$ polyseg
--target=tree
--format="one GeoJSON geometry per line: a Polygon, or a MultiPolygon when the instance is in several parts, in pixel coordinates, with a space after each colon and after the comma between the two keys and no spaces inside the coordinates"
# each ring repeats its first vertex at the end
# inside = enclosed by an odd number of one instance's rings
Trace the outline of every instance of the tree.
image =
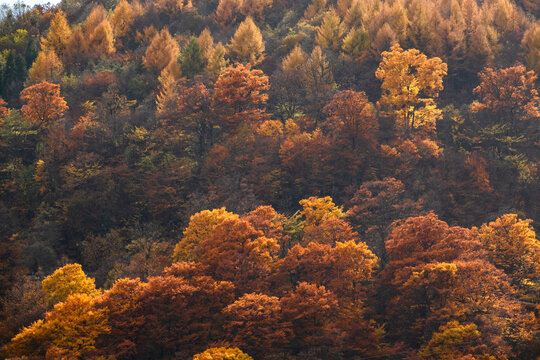
{"type": "Polygon", "coordinates": [[[264,75],[261,70],[252,70],[249,64],[245,66],[237,63],[226,70],[218,79],[215,84],[215,89],[212,100],[212,105],[216,114],[218,124],[224,128],[234,130],[243,122],[256,125],[266,119],[267,115],[262,108],[268,97],[266,92],[269,88],[268,77],[264,75]]]}
{"type": "Polygon", "coordinates": [[[330,65],[322,51],[321,46],[315,46],[309,58],[304,65],[302,73],[303,77],[302,81],[306,92],[308,114],[315,118],[316,123],[323,119],[323,115],[322,108],[332,99],[332,94],[336,86],[330,65]]]}
{"type": "Polygon", "coordinates": [[[344,216],[344,214],[341,208],[335,205],[331,197],[327,196],[322,198],[312,197],[300,201],[300,204],[303,208],[300,213],[305,219],[304,226],[316,226],[328,220],[334,219],[338,219],[344,216]]]}
{"type": "Polygon", "coordinates": [[[121,37],[126,36],[134,20],[135,15],[133,7],[130,3],[125,0],[123,0],[118,3],[110,17],[110,23],[112,27],[115,37],[121,37]]]}
{"type": "Polygon", "coordinates": [[[540,112],[539,104],[540,98],[535,87],[537,76],[533,71],[527,71],[523,65],[519,65],[508,68],[496,70],[489,68],[484,69],[479,75],[480,79],[480,84],[472,91],[479,97],[479,101],[474,101],[471,107],[472,112],[486,111],[492,115],[495,119],[499,119],[498,123],[505,122],[510,122],[514,134],[519,134],[524,125],[517,123],[520,120],[525,120],[529,118],[540,118],[540,112]]]}
{"type": "Polygon", "coordinates": [[[344,31],[339,17],[334,10],[330,10],[324,16],[322,24],[316,29],[317,33],[316,38],[316,42],[321,48],[326,49],[328,48],[334,51],[340,50],[342,40],[344,35],[344,31]]]}
{"type": "Polygon", "coordinates": [[[79,66],[83,64],[87,61],[89,49],[88,46],[88,40],[85,36],[80,25],[73,32],[70,38],[68,43],[68,47],[66,57],[66,61],[68,64],[77,65],[79,66]]]}
{"type": "Polygon", "coordinates": [[[355,151],[362,142],[372,149],[375,145],[375,133],[378,128],[378,124],[375,115],[375,110],[372,104],[368,100],[364,92],[357,92],[346,90],[335,95],[330,103],[323,110],[330,116],[322,125],[341,138],[347,138],[350,142],[352,149],[355,151]]]}
{"type": "Polygon", "coordinates": [[[225,59],[226,49],[221,43],[218,43],[213,50],[208,61],[208,65],[207,65],[205,70],[212,78],[217,79],[226,69],[228,65],[229,61],[225,59]]]}
{"type": "Polygon", "coordinates": [[[522,47],[527,50],[526,60],[527,60],[528,67],[537,73],[540,73],[540,22],[536,22],[531,26],[525,34],[522,41],[522,47]]]}
{"type": "Polygon", "coordinates": [[[489,260],[497,267],[505,271],[512,279],[514,284],[521,290],[524,297],[534,300],[538,300],[539,296],[534,293],[538,291],[540,284],[540,241],[537,240],[534,230],[530,224],[533,220],[520,220],[516,214],[505,214],[494,221],[483,225],[479,230],[479,238],[484,245],[487,251],[489,260]]]}
{"type": "Polygon", "coordinates": [[[262,233],[254,229],[247,221],[233,218],[225,220],[215,227],[210,237],[204,239],[201,244],[201,255],[198,261],[205,273],[218,280],[231,281],[235,286],[237,294],[256,291],[262,291],[268,288],[268,277],[274,268],[279,250],[279,245],[276,240],[265,237],[262,233]]]}
{"type": "Polygon", "coordinates": [[[99,4],[92,8],[90,13],[85,20],[84,25],[84,30],[87,37],[94,33],[97,28],[103,21],[107,20],[108,16],[107,12],[103,5],[99,4]]]}
{"type": "Polygon", "coordinates": [[[99,24],[89,36],[88,41],[88,47],[91,54],[96,58],[113,54],[116,50],[114,46],[114,41],[115,41],[112,28],[108,20],[106,19],[99,24]]]}
{"type": "Polygon", "coordinates": [[[57,81],[62,73],[64,68],[62,62],[53,50],[47,50],[45,51],[40,51],[35,61],[29,71],[28,76],[29,81],[36,83],[46,81],[57,81]]]}
{"type": "Polygon", "coordinates": [[[273,6],[273,0],[244,0],[241,2],[241,6],[240,10],[243,15],[257,18],[259,20],[263,20],[264,18],[263,14],[266,8],[273,6]]]}
{"type": "Polygon", "coordinates": [[[64,12],[61,10],[59,10],[51,22],[50,28],[46,38],[42,39],[42,50],[53,50],[61,59],[65,56],[67,49],[68,42],[71,35],[71,30],[65,16],[64,12]]]}
{"type": "Polygon", "coordinates": [[[419,354],[422,359],[438,359],[442,360],[467,359],[469,354],[470,359],[494,360],[497,358],[490,354],[487,346],[482,343],[481,335],[475,324],[466,324],[462,325],[456,321],[452,321],[440,327],[438,332],[434,333],[431,339],[420,349],[419,354]]]}
{"type": "Polygon", "coordinates": [[[148,70],[156,70],[159,72],[168,66],[171,62],[176,62],[179,54],[179,48],[177,43],[171,36],[167,28],[163,28],[160,32],[155,34],[143,58],[143,63],[148,70]]]}
{"type": "Polygon", "coordinates": [[[252,293],[244,295],[223,310],[226,317],[225,330],[229,336],[231,343],[244,349],[259,359],[270,353],[281,352],[278,350],[287,348],[288,339],[291,337],[291,324],[282,318],[282,313],[281,304],[279,298],[256,293],[252,293]]]}
{"type": "Polygon", "coordinates": [[[387,260],[385,248],[385,242],[394,222],[400,219],[403,219],[420,214],[421,208],[421,203],[417,201],[413,201],[406,193],[404,184],[400,181],[393,178],[384,178],[383,180],[377,181],[365,182],[355,191],[353,196],[348,202],[348,209],[346,213],[346,218],[349,222],[360,235],[360,236],[383,262],[387,260]]]}
{"type": "Polygon", "coordinates": [[[247,17],[238,27],[228,47],[228,49],[234,60],[244,63],[250,62],[253,65],[257,65],[263,61],[265,47],[260,30],[255,24],[251,17],[247,17]]]}
{"type": "Polygon", "coordinates": [[[190,78],[198,74],[202,71],[203,65],[203,59],[201,50],[199,46],[197,38],[192,37],[181,54],[180,67],[183,75],[190,78]]]}
{"type": "Polygon", "coordinates": [[[210,348],[201,353],[194,355],[193,360],[253,360],[253,358],[240,350],[241,349],[235,348],[230,348],[220,347],[218,348],[210,348]]]}
{"type": "Polygon", "coordinates": [[[330,347],[339,347],[340,341],[340,336],[333,321],[339,308],[337,298],[333,293],[322,286],[301,282],[296,288],[285,296],[281,298],[281,306],[283,310],[283,317],[286,319],[291,319],[294,335],[292,341],[293,351],[298,352],[309,349],[311,354],[321,353],[324,354],[330,347]]]}
{"type": "Polygon", "coordinates": [[[220,0],[216,9],[215,15],[216,23],[223,28],[236,23],[241,13],[242,0],[220,0]]]}
{"type": "Polygon", "coordinates": [[[414,131],[421,130],[428,133],[434,131],[436,121],[440,116],[441,112],[436,106],[434,99],[443,88],[443,78],[447,73],[447,65],[438,57],[428,59],[427,56],[414,49],[403,51],[399,45],[395,43],[390,50],[382,53],[383,58],[376,72],[376,77],[382,81],[382,94],[378,104],[394,116],[396,128],[399,133],[409,137],[414,131]]]}
{"type": "Polygon", "coordinates": [[[25,117],[33,123],[42,126],[48,126],[55,119],[62,116],[68,107],[63,97],[60,96],[60,85],[50,83],[46,81],[26,88],[20,93],[21,100],[26,103],[21,109],[25,117]]]}
{"type": "Polygon", "coordinates": [[[349,58],[355,61],[362,61],[366,57],[368,48],[370,47],[370,40],[368,31],[363,28],[352,28],[343,39],[342,48],[344,54],[349,58]]]}
{"type": "Polygon", "coordinates": [[[202,241],[211,236],[213,231],[217,225],[227,219],[238,219],[238,215],[229,212],[224,208],[209,210],[204,210],[191,216],[189,223],[185,230],[184,230],[182,239],[175,247],[173,255],[173,261],[184,261],[197,260],[200,256],[200,246],[202,241]]]}
{"type": "Polygon", "coordinates": [[[60,355],[68,357],[84,357],[95,350],[96,338],[111,331],[107,321],[107,309],[95,309],[93,298],[85,294],[75,294],[68,297],[65,302],[57,304],[52,311],[46,314],[45,320],[40,320],[25,328],[14,338],[8,346],[8,353],[20,356],[41,356],[42,359],[47,352],[48,357],[56,358],[60,355]]]}
{"type": "Polygon", "coordinates": [[[67,264],[63,267],[58,269],[51,275],[45,278],[42,283],[42,287],[50,301],[54,303],[65,301],[71,294],[84,294],[92,297],[97,295],[101,292],[95,287],[95,282],[93,278],[88,278],[82,269],[81,264],[67,264]]]}

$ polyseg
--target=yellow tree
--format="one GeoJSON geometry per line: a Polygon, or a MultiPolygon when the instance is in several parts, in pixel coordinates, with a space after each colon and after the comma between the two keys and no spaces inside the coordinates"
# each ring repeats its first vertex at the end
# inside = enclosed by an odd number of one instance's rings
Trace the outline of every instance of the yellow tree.
{"type": "Polygon", "coordinates": [[[312,197],[299,201],[303,208],[300,213],[304,218],[306,226],[315,226],[319,225],[323,222],[328,220],[341,218],[345,215],[340,207],[336,206],[331,197],[327,196],[322,198],[312,197]]]}
{"type": "MultiPolygon", "coordinates": [[[[522,220],[518,218],[516,214],[505,214],[494,221],[483,225],[479,230],[479,237],[487,250],[490,261],[496,266],[504,270],[513,280],[516,286],[526,294],[530,291],[532,294],[540,292],[540,242],[536,237],[535,231],[530,224],[532,220],[522,220]]],[[[538,300],[538,294],[535,299],[538,300]]]]}
{"type": "Polygon", "coordinates": [[[237,348],[229,348],[221,347],[219,348],[212,348],[208,349],[202,353],[194,355],[193,360],[252,360],[254,359],[237,348]]]}
{"type": "Polygon", "coordinates": [[[46,37],[42,41],[42,48],[45,50],[53,50],[61,58],[65,55],[69,39],[71,35],[71,30],[68,23],[64,13],[60,9],[57,13],[51,22],[49,30],[46,37]]]}
{"type": "Polygon", "coordinates": [[[462,325],[456,321],[452,321],[440,327],[438,332],[434,333],[429,342],[420,349],[419,354],[421,359],[443,360],[466,359],[496,360],[495,356],[490,355],[488,347],[482,343],[481,334],[477,329],[476,324],[466,324],[462,325]]]}
{"type": "Polygon", "coordinates": [[[96,339],[100,336],[106,334],[110,331],[107,316],[107,309],[96,309],[94,305],[94,298],[85,294],[75,294],[68,297],[66,301],[55,305],[53,310],[46,314],[45,320],[39,320],[23,330],[13,338],[7,347],[8,353],[18,356],[35,356],[42,358],[58,359],[71,358],[86,358],[86,355],[95,350],[96,339]]]}
{"type": "Polygon", "coordinates": [[[429,58],[415,49],[404,50],[396,43],[390,50],[382,53],[382,60],[376,72],[376,77],[382,81],[382,94],[379,102],[380,106],[395,118],[395,124],[398,131],[407,137],[413,132],[419,130],[426,132],[434,132],[436,120],[440,117],[441,112],[436,106],[434,99],[443,88],[443,78],[447,73],[447,66],[439,57],[429,58]]]}
{"type": "Polygon", "coordinates": [[[248,62],[254,65],[256,65],[263,61],[265,47],[261,33],[251,17],[247,17],[238,27],[228,47],[229,50],[235,60],[244,63],[248,62]]]}
{"type": "Polygon", "coordinates": [[[302,49],[300,45],[296,45],[286,57],[282,61],[282,71],[298,71],[305,62],[306,62],[307,56],[302,49]]]}
{"type": "Polygon", "coordinates": [[[84,25],[84,30],[87,36],[93,33],[100,24],[105,20],[107,20],[107,12],[101,3],[100,5],[94,6],[92,10],[85,20],[84,25]]]}
{"type": "Polygon", "coordinates": [[[114,37],[112,28],[108,20],[106,19],[100,23],[90,35],[89,38],[88,45],[90,53],[96,58],[99,58],[103,56],[107,56],[112,54],[116,51],[114,45],[114,37]]]}
{"type": "Polygon", "coordinates": [[[58,57],[52,48],[51,50],[44,50],[39,52],[38,56],[29,71],[28,76],[29,82],[36,83],[44,81],[57,81],[62,73],[64,68],[62,62],[58,57]]]}
{"type": "Polygon", "coordinates": [[[315,30],[317,31],[316,40],[317,44],[323,48],[328,48],[337,51],[341,47],[341,43],[344,35],[344,31],[339,17],[334,10],[329,10],[325,15],[322,24],[315,30]]]}
{"type": "Polygon", "coordinates": [[[238,215],[227,211],[225,208],[210,210],[204,210],[191,216],[188,226],[184,231],[182,239],[175,247],[173,255],[173,261],[188,261],[197,260],[199,256],[199,248],[202,241],[211,236],[213,231],[217,225],[227,219],[238,219],[238,215]]]}
{"type": "Polygon", "coordinates": [[[99,295],[100,291],[96,289],[94,279],[88,278],[82,269],[81,264],[69,264],[56,270],[53,274],[45,278],[42,282],[43,289],[49,299],[54,302],[58,302],[65,301],[71,294],[85,294],[89,296],[99,295]]]}
{"type": "Polygon", "coordinates": [[[118,3],[110,17],[110,23],[112,27],[115,37],[121,37],[125,36],[128,32],[130,27],[134,20],[134,11],[132,5],[125,0],[118,3]]]}
{"type": "Polygon", "coordinates": [[[167,28],[163,28],[160,32],[155,34],[143,58],[143,63],[147,69],[161,71],[173,62],[176,62],[179,54],[179,48],[177,43],[171,36],[167,28]]]}

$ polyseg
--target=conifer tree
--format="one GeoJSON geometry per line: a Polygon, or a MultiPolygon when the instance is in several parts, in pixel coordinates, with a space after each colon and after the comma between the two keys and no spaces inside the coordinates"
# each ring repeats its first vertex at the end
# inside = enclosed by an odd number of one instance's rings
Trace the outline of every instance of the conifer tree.
{"type": "Polygon", "coordinates": [[[261,63],[264,57],[264,53],[265,47],[261,33],[251,17],[247,17],[238,27],[228,47],[231,54],[234,59],[240,62],[246,63],[248,62],[254,65],[261,63]]]}
{"type": "Polygon", "coordinates": [[[229,61],[225,58],[226,50],[224,46],[219,42],[214,49],[206,67],[206,72],[214,78],[216,79],[224,72],[228,65],[229,61]]]}
{"type": "Polygon", "coordinates": [[[36,83],[44,81],[56,81],[63,72],[63,65],[61,61],[53,50],[46,50],[39,52],[36,60],[33,64],[29,71],[28,80],[33,83],[36,83]]]}
{"type": "Polygon", "coordinates": [[[46,38],[42,39],[42,48],[45,50],[53,50],[59,57],[63,57],[66,53],[68,42],[71,35],[71,30],[68,23],[64,13],[60,9],[51,22],[50,28],[46,38]]]}
{"type": "Polygon", "coordinates": [[[147,69],[161,71],[172,62],[176,62],[179,54],[179,48],[177,43],[171,36],[167,28],[163,28],[159,33],[155,34],[143,58],[143,63],[147,69]]]}
{"type": "Polygon", "coordinates": [[[88,44],[90,53],[95,57],[98,58],[102,56],[107,56],[113,54],[116,50],[114,46],[114,38],[113,31],[109,22],[106,18],[97,26],[93,32],[89,37],[89,44],[88,44]]]}
{"type": "Polygon", "coordinates": [[[182,74],[190,78],[202,71],[203,61],[201,50],[200,50],[197,38],[192,37],[187,45],[181,55],[181,59],[180,66],[182,74]]]}

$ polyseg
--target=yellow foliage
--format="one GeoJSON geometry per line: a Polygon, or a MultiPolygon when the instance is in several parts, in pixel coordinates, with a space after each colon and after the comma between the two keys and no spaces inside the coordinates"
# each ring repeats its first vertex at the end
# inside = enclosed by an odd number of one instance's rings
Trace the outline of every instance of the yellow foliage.
{"type": "Polygon", "coordinates": [[[311,197],[307,199],[304,199],[299,202],[303,209],[300,213],[305,219],[305,226],[316,226],[327,220],[341,218],[345,215],[340,207],[336,206],[331,197],[327,196],[322,198],[315,197],[311,197]]]}
{"type": "Polygon", "coordinates": [[[111,55],[116,51],[114,45],[114,37],[110,22],[106,19],[100,23],[90,35],[88,45],[90,51],[94,57],[100,57],[104,55],[111,55]]]}
{"type": "Polygon", "coordinates": [[[282,70],[286,71],[287,70],[297,70],[305,63],[307,56],[303,51],[300,45],[296,45],[287,56],[283,59],[282,64],[282,70]]]}
{"type": "Polygon", "coordinates": [[[263,61],[265,47],[261,33],[251,17],[247,17],[238,27],[228,47],[229,50],[233,58],[238,61],[244,63],[248,62],[254,65],[256,65],[263,61]]]}
{"type": "Polygon", "coordinates": [[[42,39],[42,50],[53,50],[59,57],[63,57],[66,53],[66,51],[69,39],[71,36],[71,30],[68,23],[63,11],[59,10],[51,22],[50,28],[46,38],[42,39]]]}
{"type": "Polygon", "coordinates": [[[134,11],[132,5],[125,0],[123,0],[118,3],[110,17],[110,23],[114,32],[114,36],[120,37],[125,36],[128,32],[130,27],[134,20],[134,11]]]}
{"type": "Polygon", "coordinates": [[[382,80],[382,95],[378,104],[394,116],[397,130],[407,136],[412,132],[419,129],[428,133],[434,131],[436,121],[442,113],[437,109],[434,99],[443,88],[443,78],[447,73],[447,66],[439,57],[428,59],[427,56],[414,49],[403,51],[399,45],[395,44],[390,51],[382,52],[383,59],[376,72],[376,77],[382,80]]]}
{"type": "Polygon", "coordinates": [[[182,240],[175,246],[173,254],[173,261],[188,261],[197,260],[199,256],[198,251],[200,243],[211,235],[215,227],[225,220],[228,219],[238,219],[238,215],[229,212],[224,208],[209,210],[204,210],[191,216],[188,226],[184,231],[182,240]]]}
{"type": "Polygon", "coordinates": [[[63,267],[58,269],[51,275],[45,278],[42,282],[42,286],[49,299],[55,302],[65,301],[71,294],[85,294],[89,296],[95,296],[101,293],[96,287],[94,279],[88,278],[82,269],[81,264],[67,264],[63,267]]]}
{"type": "Polygon", "coordinates": [[[94,300],[91,296],[84,294],[75,294],[68,297],[65,302],[55,305],[54,309],[46,314],[45,320],[39,320],[30,326],[24,329],[11,340],[7,347],[8,353],[19,356],[42,356],[47,353],[49,359],[53,353],[71,357],[82,357],[95,349],[96,340],[100,335],[107,334],[110,330],[107,317],[107,309],[95,309],[94,300]]]}
{"type": "Polygon", "coordinates": [[[257,128],[257,134],[264,136],[270,137],[274,138],[282,136],[284,132],[283,129],[283,124],[281,121],[277,120],[268,120],[264,122],[257,128]]]}
{"type": "Polygon", "coordinates": [[[507,274],[511,276],[518,287],[525,291],[530,291],[537,294],[540,289],[540,242],[536,237],[535,231],[530,224],[533,220],[519,220],[516,214],[505,214],[494,221],[483,225],[478,231],[479,237],[487,250],[490,261],[496,266],[503,269],[507,274]]]}
{"type": "Polygon", "coordinates": [[[62,62],[58,57],[56,53],[52,50],[45,50],[39,52],[38,56],[30,69],[28,75],[28,80],[32,83],[37,83],[45,81],[53,81],[53,82],[58,80],[63,71],[63,66],[62,62]]]}
{"type": "Polygon", "coordinates": [[[176,62],[179,54],[179,48],[177,43],[171,36],[167,28],[163,28],[160,32],[155,34],[143,58],[143,62],[147,69],[156,69],[160,72],[172,62],[176,62]]]}
{"type": "Polygon", "coordinates": [[[323,48],[328,48],[337,51],[341,47],[341,43],[344,35],[344,30],[339,17],[334,10],[329,10],[325,15],[322,23],[316,30],[316,43],[323,48]]]}
{"type": "Polygon", "coordinates": [[[254,359],[237,348],[229,348],[221,347],[219,348],[212,348],[208,349],[202,353],[196,354],[193,358],[193,360],[252,360],[254,359]]]}

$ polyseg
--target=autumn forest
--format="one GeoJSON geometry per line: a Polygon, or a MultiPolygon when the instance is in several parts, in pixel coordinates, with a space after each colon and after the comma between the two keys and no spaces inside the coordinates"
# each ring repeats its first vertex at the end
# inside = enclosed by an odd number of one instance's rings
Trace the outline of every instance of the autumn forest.
{"type": "Polygon", "coordinates": [[[27,6],[21,2],[0,7],[0,359],[187,360],[439,360],[540,360],[540,240],[536,237],[540,216],[540,7],[538,0],[63,0],[54,4],[27,6]]]}

